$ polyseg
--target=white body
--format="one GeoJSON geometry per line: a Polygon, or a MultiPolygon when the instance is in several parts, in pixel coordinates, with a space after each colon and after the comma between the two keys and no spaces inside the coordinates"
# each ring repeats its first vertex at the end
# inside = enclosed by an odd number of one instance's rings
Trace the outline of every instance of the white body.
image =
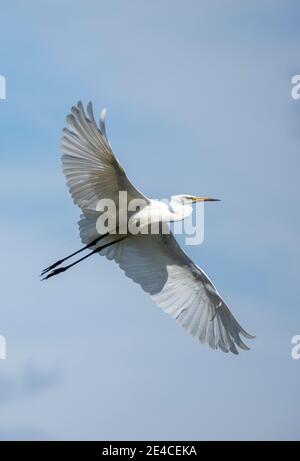
{"type": "MultiPolygon", "coordinates": [[[[252,338],[249,334],[241,327],[232,314],[212,283],[204,272],[188,258],[176,241],[172,233],[159,235],[150,234],[131,236],[102,250],[100,254],[117,263],[125,274],[151,295],[156,304],[172,317],[191,334],[214,349],[220,348],[225,352],[239,353],[237,348],[248,349],[240,337],[252,338]]],[[[95,122],[91,102],[87,107],[87,116],[81,103],[72,108],[67,120],[69,127],[63,130],[62,145],[63,168],[69,189],[74,201],[83,210],[79,225],[82,242],[89,245],[98,235],[96,225],[99,214],[97,203],[105,197],[118,202],[119,191],[126,191],[129,199],[143,199],[146,205],[139,212],[133,215],[133,220],[139,219],[144,226],[160,221],[166,223],[183,219],[192,213],[191,203],[199,198],[186,195],[172,196],[169,207],[163,202],[149,199],[136,189],[128,179],[122,167],[113,153],[107,138],[104,123],[105,111],[101,112],[99,128],[95,122]]],[[[109,235],[106,240],[118,239],[116,235],[109,235]]],[[[104,243],[101,239],[99,247],[104,243]]]]}
{"type": "Polygon", "coordinates": [[[154,199],[149,199],[149,203],[142,209],[133,215],[131,219],[134,222],[140,222],[140,228],[147,227],[151,224],[164,223],[169,223],[182,220],[190,216],[193,210],[192,206],[188,204],[182,204],[178,198],[178,196],[173,196],[168,204],[162,201],[154,199]]]}

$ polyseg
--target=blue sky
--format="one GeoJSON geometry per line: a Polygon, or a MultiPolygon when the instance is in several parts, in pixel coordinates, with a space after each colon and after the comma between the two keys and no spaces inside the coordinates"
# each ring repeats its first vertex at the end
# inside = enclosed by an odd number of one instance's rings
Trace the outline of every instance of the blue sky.
{"type": "Polygon", "coordinates": [[[300,334],[299,287],[299,152],[300,102],[291,98],[291,77],[300,73],[299,48],[299,3],[295,1],[168,1],[72,1],[12,1],[1,4],[0,71],[7,80],[7,101],[0,101],[1,205],[1,292],[0,333],[7,338],[7,360],[0,361],[0,439],[299,439],[299,393],[300,361],[291,360],[291,336],[300,334]],[[80,246],[76,223],[80,214],[69,196],[61,170],[59,146],[61,131],[70,106],[79,100],[93,100],[96,111],[108,107],[107,130],[113,148],[132,181],[150,198],[182,193],[220,197],[222,203],[205,207],[205,242],[197,247],[186,247],[188,254],[208,273],[243,326],[258,337],[251,343],[251,351],[235,357],[203,348],[157,308],[148,296],[105,259],[89,260],[63,276],[41,284],[37,275],[43,267],[80,246]]]}

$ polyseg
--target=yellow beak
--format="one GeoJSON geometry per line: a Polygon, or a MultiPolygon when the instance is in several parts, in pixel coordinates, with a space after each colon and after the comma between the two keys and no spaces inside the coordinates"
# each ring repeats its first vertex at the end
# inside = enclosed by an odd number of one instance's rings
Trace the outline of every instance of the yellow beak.
{"type": "Polygon", "coordinates": [[[194,197],[194,201],[193,199],[194,202],[199,202],[214,201],[219,201],[221,200],[207,197],[194,197]]]}

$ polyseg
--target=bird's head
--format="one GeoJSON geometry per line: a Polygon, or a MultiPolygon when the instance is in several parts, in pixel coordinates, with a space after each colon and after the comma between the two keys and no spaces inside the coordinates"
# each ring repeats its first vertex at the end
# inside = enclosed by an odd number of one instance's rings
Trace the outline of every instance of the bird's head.
{"type": "Polygon", "coordinates": [[[218,199],[216,199],[203,196],[183,195],[174,195],[170,198],[173,200],[183,205],[191,204],[194,203],[198,202],[217,201],[221,201],[218,199]]]}

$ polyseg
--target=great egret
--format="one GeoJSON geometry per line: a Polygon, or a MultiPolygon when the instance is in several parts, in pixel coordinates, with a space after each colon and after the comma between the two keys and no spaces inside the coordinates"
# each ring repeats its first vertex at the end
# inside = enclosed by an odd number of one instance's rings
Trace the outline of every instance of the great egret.
{"type": "Polygon", "coordinates": [[[239,324],[204,271],[191,260],[180,247],[171,232],[165,234],[161,229],[158,234],[140,233],[134,235],[129,232],[123,236],[117,232],[121,223],[117,222],[116,227],[100,236],[97,227],[97,220],[100,215],[98,204],[104,197],[113,200],[120,208],[119,191],[127,191],[127,200],[140,199],[145,204],[139,210],[131,213],[130,218],[145,226],[158,221],[164,226],[173,221],[182,220],[192,214],[192,202],[214,200],[207,197],[197,197],[189,195],[172,195],[169,205],[156,200],[149,199],[136,189],[128,179],[122,167],[111,149],[105,130],[105,109],[101,112],[99,128],[96,124],[91,103],[87,104],[87,115],[80,101],[67,117],[68,128],[64,128],[62,138],[62,157],[63,169],[72,198],[82,211],[79,227],[81,240],[85,244],[83,248],[46,268],[42,273],[45,279],[62,272],[95,253],[99,253],[116,262],[129,278],[140,285],[153,299],[156,304],[172,317],[192,335],[212,348],[238,354],[237,346],[242,349],[249,350],[240,337],[253,338],[239,324]],[[71,264],[55,269],[66,260],[82,251],[89,248],[93,249],[87,255],[71,264]]]}

